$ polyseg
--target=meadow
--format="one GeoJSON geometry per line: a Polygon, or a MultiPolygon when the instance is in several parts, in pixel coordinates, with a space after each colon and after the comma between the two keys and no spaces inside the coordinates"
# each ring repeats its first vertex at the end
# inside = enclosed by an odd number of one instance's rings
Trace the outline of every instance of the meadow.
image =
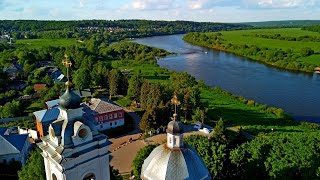
{"type": "Polygon", "coordinates": [[[76,39],[25,39],[21,40],[17,40],[16,44],[18,48],[19,47],[25,47],[37,49],[44,47],[54,46],[55,47],[67,47],[73,45],[75,45],[81,42],[77,42],[76,39]]]}
{"type": "Polygon", "coordinates": [[[184,38],[185,41],[198,45],[226,51],[255,60],[263,62],[270,65],[285,69],[309,72],[313,72],[315,67],[320,66],[320,33],[299,29],[301,28],[278,28],[276,29],[259,29],[247,30],[227,31],[204,33],[188,33],[184,38]]]}

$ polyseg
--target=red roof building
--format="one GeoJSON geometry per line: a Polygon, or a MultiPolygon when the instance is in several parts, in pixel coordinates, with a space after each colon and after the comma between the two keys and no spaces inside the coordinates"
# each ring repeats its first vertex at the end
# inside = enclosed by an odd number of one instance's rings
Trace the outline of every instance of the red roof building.
{"type": "Polygon", "coordinates": [[[105,101],[100,99],[94,98],[93,97],[90,101],[83,104],[84,108],[83,109],[86,115],[90,115],[93,116],[95,122],[94,123],[99,131],[102,131],[108,129],[113,128],[124,125],[124,109],[110,101],[105,101]]]}
{"type": "Polygon", "coordinates": [[[34,84],[34,91],[38,93],[39,91],[44,90],[47,88],[46,85],[47,84],[34,84]]]}

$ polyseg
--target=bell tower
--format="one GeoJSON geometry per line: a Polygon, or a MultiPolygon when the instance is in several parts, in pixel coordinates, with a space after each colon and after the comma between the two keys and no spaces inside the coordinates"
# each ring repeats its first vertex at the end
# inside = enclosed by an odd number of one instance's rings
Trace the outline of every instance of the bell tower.
{"type": "Polygon", "coordinates": [[[110,152],[108,149],[111,143],[105,135],[99,133],[92,122],[85,119],[83,115],[80,96],[70,90],[69,69],[72,65],[66,56],[66,60],[62,62],[67,66],[67,74],[68,80],[66,84],[66,91],[60,98],[59,108],[60,112],[58,119],[49,125],[49,135],[42,137],[42,142],[37,144],[42,151],[42,157],[43,155],[47,180],[110,180],[109,158],[110,152]]]}

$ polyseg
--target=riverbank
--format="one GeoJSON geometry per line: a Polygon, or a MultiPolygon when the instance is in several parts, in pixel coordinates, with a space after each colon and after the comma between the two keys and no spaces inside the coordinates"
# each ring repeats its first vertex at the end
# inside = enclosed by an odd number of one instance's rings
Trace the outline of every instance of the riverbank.
{"type": "MultiPolygon", "coordinates": [[[[205,123],[211,126],[215,126],[215,122],[221,118],[223,118],[227,124],[238,129],[242,129],[254,135],[258,135],[260,133],[270,133],[275,131],[282,132],[290,131],[305,132],[314,131],[314,128],[308,128],[314,126],[319,127],[311,123],[301,122],[294,121],[292,117],[285,113],[281,108],[269,107],[266,105],[260,104],[252,100],[246,99],[240,96],[236,96],[220,88],[212,87],[202,84],[200,90],[200,96],[201,102],[208,109],[205,123]]],[[[140,72],[140,75],[152,83],[158,83],[163,86],[167,86],[172,84],[170,78],[174,72],[167,69],[163,68],[156,64],[137,64],[131,61],[126,61],[120,64],[116,60],[113,64],[113,67],[121,70],[131,68],[133,73],[136,72],[140,72]]]]}
{"type": "Polygon", "coordinates": [[[314,68],[320,66],[320,42],[317,40],[320,38],[320,34],[313,32],[306,31],[298,29],[260,29],[258,30],[227,31],[216,33],[188,33],[183,39],[187,42],[201,46],[228,52],[254,60],[275,67],[287,70],[314,73],[314,68]],[[309,40],[305,38],[309,36],[309,40]]]}

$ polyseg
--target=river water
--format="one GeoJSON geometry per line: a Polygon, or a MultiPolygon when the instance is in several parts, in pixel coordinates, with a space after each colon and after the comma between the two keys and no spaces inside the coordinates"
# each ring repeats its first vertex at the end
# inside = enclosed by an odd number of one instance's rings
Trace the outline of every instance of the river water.
{"type": "Polygon", "coordinates": [[[199,80],[204,80],[207,85],[220,87],[236,95],[244,97],[248,99],[252,99],[256,102],[270,106],[282,108],[288,113],[292,115],[298,120],[305,120],[320,123],[320,76],[313,74],[295,73],[284,70],[276,69],[260,63],[255,62],[233,54],[192,45],[183,41],[183,35],[171,35],[167,36],[160,36],[144,38],[134,40],[135,42],[164,49],[178,54],[157,60],[159,65],[168,69],[181,72],[185,71],[194,76],[199,80]]]}

